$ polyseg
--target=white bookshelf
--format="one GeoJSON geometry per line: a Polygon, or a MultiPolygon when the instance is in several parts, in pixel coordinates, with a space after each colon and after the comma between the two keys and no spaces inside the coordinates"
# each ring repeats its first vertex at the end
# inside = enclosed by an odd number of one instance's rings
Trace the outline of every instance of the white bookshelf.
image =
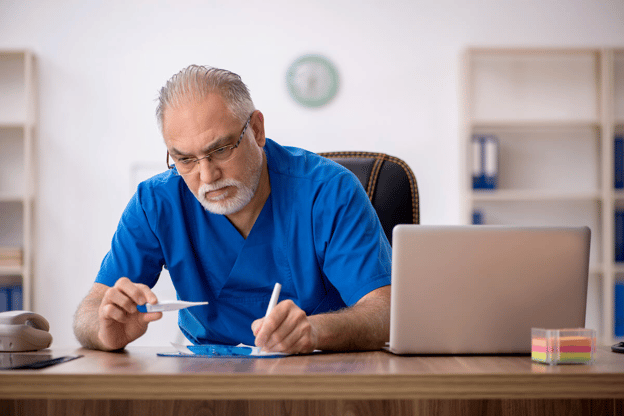
{"type": "Polygon", "coordinates": [[[602,344],[608,345],[621,340],[614,337],[614,286],[616,281],[624,280],[624,265],[614,261],[614,212],[616,207],[624,207],[624,191],[614,191],[613,157],[614,134],[624,132],[624,50],[596,48],[562,49],[496,48],[472,48],[466,51],[463,62],[463,79],[461,147],[463,165],[461,170],[464,222],[471,223],[473,210],[480,210],[485,224],[589,226],[592,232],[590,259],[590,269],[586,326],[596,329],[602,344]],[[472,136],[477,134],[495,135],[499,142],[498,186],[496,190],[472,190],[472,136]]]}
{"type": "Polygon", "coordinates": [[[34,138],[36,123],[34,57],[29,50],[0,50],[0,248],[21,250],[21,258],[18,264],[0,264],[0,285],[22,285],[22,309],[32,310],[33,262],[33,207],[35,195],[34,186],[34,138]]]}
{"type": "MultiPolygon", "coordinates": [[[[624,136],[624,48],[611,51],[607,59],[610,66],[606,72],[611,82],[610,86],[613,91],[612,101],[609,99],[607,103],[612,114],[605,120],[612,125],[611,136],[620,135],[624,136]]],[[[624,190],[614,191],[611,202],[613,209],[624,207],[624,190]]],[[[613,273],[612,281],[624,282],[624,263],[617,263],[612,270],[609,271],[613,273]]],[[[613,292],[607,295],[613,300],[613,292]]],[[[611,307],[610,312],[614,311],[611,307]]],[[[613,319],[612,314],[609,318],[613,319]]],[[[618,341],[622,340],[621,336],[618,341]]],[[[605,308],[609,308],[608,304],[605,308]]]]}

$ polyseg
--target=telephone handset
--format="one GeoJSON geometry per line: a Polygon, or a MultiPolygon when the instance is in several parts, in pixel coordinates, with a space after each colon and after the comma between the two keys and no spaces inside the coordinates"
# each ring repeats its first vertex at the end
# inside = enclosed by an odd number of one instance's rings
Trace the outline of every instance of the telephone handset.
{"type": "Polygon", "coordinates": [[[43,317],[35,313],[27,311],[8,311],[6,312],[0,312],[0,352],[11,352],[34,351],[46,348],[50,346],[53,338],[49,332],[49,322],[43,317]]]}

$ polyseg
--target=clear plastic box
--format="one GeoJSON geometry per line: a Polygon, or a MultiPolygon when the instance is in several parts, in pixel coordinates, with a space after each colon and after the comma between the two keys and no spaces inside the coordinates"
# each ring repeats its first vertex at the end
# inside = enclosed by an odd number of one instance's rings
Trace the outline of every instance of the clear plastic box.
{"type": "Polygon", "coordinates": [[[531,339],[532,351],[531,356],[533,361],[554,365],[561,364],[593,364],[596,350],[596,331],[592,329],[579,328],[569,329],[550,329],[532,328],[531,333],[531,339]]]}

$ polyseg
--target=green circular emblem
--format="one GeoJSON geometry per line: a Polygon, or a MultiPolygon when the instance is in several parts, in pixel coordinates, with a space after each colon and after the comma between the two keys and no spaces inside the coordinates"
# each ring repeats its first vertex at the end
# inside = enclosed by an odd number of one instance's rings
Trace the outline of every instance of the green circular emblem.
{"type": "Polygon", "coordinates": [[[338,91],[339,78],[338,73],[334,65],[325,57],[318,55],[304,55],[296,60],[288,69],[286,79],[289,92],[292,97],[300,104],[308,107],[319,107],[324,105],[331,101],[338,91]]]}

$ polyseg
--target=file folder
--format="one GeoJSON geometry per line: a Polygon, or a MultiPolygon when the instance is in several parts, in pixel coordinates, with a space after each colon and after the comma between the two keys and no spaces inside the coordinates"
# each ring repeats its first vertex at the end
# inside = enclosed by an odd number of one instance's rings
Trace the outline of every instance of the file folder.
{"type": "Polygon", "coordinates": [[[22,296],[22,287],[18,285],[5,285],[0,287],[0,312],[15,310],[21,310],[23,307],[22,296]]]}
{"type": "Polygon", "coordinates": [[[0,286],[0,312],[10,311],[10,306],[11,294],[8,286],[0,286]]]}
{"type": "Polygon", "coordinates": [[[614,140],[614,189],[624,189],[624,136],[616,136],[614,140]]]}
{"type": "Polygon", "coordinates": [[[473,189],[496,189],[498,181],[498,171],[499,141],[495,136],[489,135],[475,135],[472,140],[473,154],[473,189]]]}
{"type": "Polygon", "coordinates": [[[484,223],[483,218],[483,212],[479,210],[474,210],[472,216],[472,224],[475,225],[480,225],[484,223]]]}
{"type": "Polygon", "coordinates": [[[17,285],[19,286],[12,286],[11,289],[11,310],[21,310],[23,309],[22,302],[22,297],[23,299],[22,292],[22,286],[17,285]]]}
{"type": "Polygon", "coordinates": [[[624,210],[618,209],[615,212],[615,227],[614,234],[615,240],[614,244],[615,252],[615,262],[624,262],[624,210]]]}
{"type": "Polygon", "coordinates": [[[614,333],[616,337],[624,337],[624,283],[616,283],[614,290],[615,297],[614,308],[614,333]]]}

